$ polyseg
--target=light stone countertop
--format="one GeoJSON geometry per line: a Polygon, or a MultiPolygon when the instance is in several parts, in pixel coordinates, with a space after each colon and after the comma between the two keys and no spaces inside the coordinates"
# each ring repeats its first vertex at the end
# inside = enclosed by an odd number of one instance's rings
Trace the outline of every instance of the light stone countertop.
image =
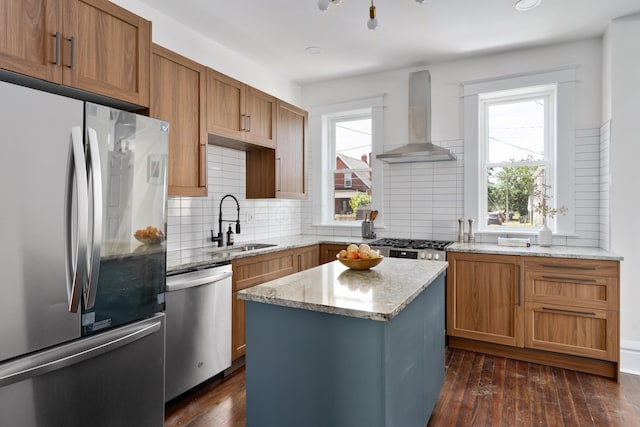
{"type": "Polygon", "coordinates": [[[332,244],[342,244],[346,247],[349,243],[367,243],[373,241],[373,239],[354,238],[346,237],[321,237],[310,235],[298,235],[262,240],[257,240],[249,242],[238,242],[233,246],[237,247],[246,244],[270,244],[275,246],[245,252],[237,251],[239,252],[228,251],[234,247],[227,248],[223,247],[219,248],[213,245],[202,248],[193,248],[167,252],[167,273],[176,273],[209,266],[213,266],[219,263],[224,263],[236,259],[266,254],[290,249],[301,248],[306,246],[325,243],[332,244]]]}
{"type": "Polygon", "coordinates": [[[445,272],[448,264],[440,261],[422,261],[393,258],[385,258],[379,265],[369,270],[351,270],[337,261],[332,262],[243,290],[238,292],[238,298],[245,300],[365,319],[381,321],[388,321],[394,318],[430,284],[438,277],[445,272]]]}
{"type": "Polygon", "coordinates": [[[557,246],[545,247],[534,245],[527,247],[519,247],[501,246],[494,243],[455,243],[447,248],[447,252],[457,252],[508,255],[518,255],[580,259],[603,260],[609,260],[622,261],[623,257],[599,248],[587,247],[579,247],[557,246]]]}

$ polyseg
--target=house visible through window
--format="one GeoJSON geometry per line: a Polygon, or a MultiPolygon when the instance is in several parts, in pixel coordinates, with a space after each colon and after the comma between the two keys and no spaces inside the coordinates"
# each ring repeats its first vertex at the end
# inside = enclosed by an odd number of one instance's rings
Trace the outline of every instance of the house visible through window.
{"type": "Polygon", "coordinates": [[[481,210],[480,214],[481,228],[494,229],[502,229],[509,227],[524,229],[542,225],[544,218],[535,208],[543,192],[552,197],[555,169],[554,156],[556,140],[555,110],[556,100],[556,85],[547,85],[527,88],[480,94],[478,98],[479,102],[479,156],[481,177],[479,190],[481,210]]]}
{"type": "Polygon", "coordinates": [[[331,197],[334,208],[333,221],[354,221],[364,219],[365,212],[371,210],[372,196],[372,172],[370,159],[372,151],[372,126],[371,109],[367,110],[336,115],[329,121],[332,149],[331,159],[333,172],[333,185],[331,197]]]}

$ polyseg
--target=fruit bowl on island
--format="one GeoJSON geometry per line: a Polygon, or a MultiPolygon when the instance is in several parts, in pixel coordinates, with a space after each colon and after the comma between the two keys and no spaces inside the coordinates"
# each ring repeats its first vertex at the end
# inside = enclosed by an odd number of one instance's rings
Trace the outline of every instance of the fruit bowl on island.
{"type": "Polygon", "coordinates": [[[337,254],[337,259],[344,265],[351,269],[356,270],[366,270],[376,266],[385,258],[381,256],[376,258],[362,259],[353,259],[341,258],[337,254]]]}
{"type": "Polygon", "coordinates": [[[341,250],[335,257],[344,265],[351,269],[358,270],[367,270],[377,265],[382,261],[384,257],[380,255],[378,251],[372,249],[366,244],[356,245],[351,243],[346,250],[341,250]]]}

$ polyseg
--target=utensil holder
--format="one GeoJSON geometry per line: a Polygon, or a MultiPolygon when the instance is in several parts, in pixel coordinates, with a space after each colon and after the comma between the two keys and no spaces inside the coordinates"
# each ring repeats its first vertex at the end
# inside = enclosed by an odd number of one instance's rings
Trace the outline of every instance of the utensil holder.
{"type": "Polygon", "coordinates": [[[374,226],[374,222],[372,221],[366,220],[362,222],[362,237],[370,239],[375,238],[374,226]]]}

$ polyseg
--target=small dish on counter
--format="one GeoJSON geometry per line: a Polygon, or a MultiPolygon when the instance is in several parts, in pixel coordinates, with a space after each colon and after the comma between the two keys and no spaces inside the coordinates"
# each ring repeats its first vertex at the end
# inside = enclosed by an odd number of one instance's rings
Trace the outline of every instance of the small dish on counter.
{"type": "Polygon", "coordinates": [[[340,258],[339,254],[335,256],[341,263],[351,269],[356,270],[367,270],[380,264],[384,258],[382,255],[376,258],[362,259],[354,259],[340,258]]]}

